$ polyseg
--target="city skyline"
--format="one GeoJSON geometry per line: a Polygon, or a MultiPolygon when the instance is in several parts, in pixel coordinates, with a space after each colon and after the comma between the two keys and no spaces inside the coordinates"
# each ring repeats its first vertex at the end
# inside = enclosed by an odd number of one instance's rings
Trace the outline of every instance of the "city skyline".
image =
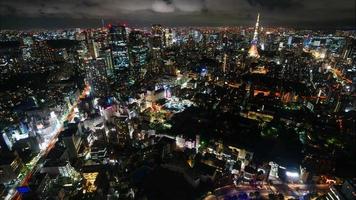
{"type": "Polygon", "coordinates": [[[356,113],[356,32],[353,22],[353,4],[349,1],[309,0],[189,0],[83,0],[79,1],[59,0],[10,1],[4,0],[0,5],[0,200],[76,200],[81,199],[136,200],[356,200],[356,113]]]}

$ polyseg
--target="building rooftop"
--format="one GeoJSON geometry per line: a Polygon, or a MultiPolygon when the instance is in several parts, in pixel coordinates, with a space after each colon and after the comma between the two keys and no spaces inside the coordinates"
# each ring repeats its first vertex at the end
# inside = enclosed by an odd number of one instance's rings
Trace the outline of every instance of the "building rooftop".
{"type": "Polygon", "coordinates": [[[76,134],[78,130],[78,127],[75,125],[68,125],[70,126],[66,128],[66,129],[61,132],[60,136],[61,138],[66,137],[70,137],[76,134]]]}
{"type": "Polygon", "coordinates": [[[17,157],[16,153],[15,152],[1,151],[0,154],[0,165],[8,165],[12,163],[17,157]]]}
{"type": "Polygon", "coordinates": [[[56,160],[60,159],[63,155],[64,154],[66,153],[66,148],[62,145],[61,145],[58,143],[56,143],[55,147],[51,149],[49,153],[47,154],[46,159],[47,160],[56,160]]]}

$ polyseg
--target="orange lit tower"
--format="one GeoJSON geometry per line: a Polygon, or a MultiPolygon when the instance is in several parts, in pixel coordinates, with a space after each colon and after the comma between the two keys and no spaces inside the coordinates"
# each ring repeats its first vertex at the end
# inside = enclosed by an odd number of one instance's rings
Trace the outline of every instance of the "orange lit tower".
{"type": "Polygon", "coordinates": [[[257,50],[258,36],[259,24],[260,14],[258,13],[257,19],[254,32],[253,38],[251,42],[251,46],[248,52],[249,56],[252,57],[257,58],[259,57],[258,48],[257,50]]]}

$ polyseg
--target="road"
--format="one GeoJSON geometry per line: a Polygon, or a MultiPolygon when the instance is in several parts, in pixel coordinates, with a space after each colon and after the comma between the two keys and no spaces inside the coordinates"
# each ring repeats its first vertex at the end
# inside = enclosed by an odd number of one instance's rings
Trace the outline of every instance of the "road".
{"type": "Polygon", "coordinates": [[[258,191],[262,197],[268,199],[268,194],[276,194],[280,193],[284,195],[285,198],[295,198],[299,199],[299,197],[303,196],[308,193],[312,190],[319,193],[326,193],[329,188],[328,184],[315,185],[297,184],[284,184],[263,184],[257,187],[253,186],[249,184],[240,184],[237,186],[233,185],[229,185],[222,187],[216,189],[214,193],[219,200],[224,198],[228,196],[234,196],[234,195],[238,196],[242,192],[249,194],[258,191]]]}
{"type": "MultiPolygon", "coordinates": [[[[64,127],[64,122],[66,121],[71,122],[75,115],[75,109],[82,98],[86,97],[88,93],[90,90],[90,86],[86,85],[82,92],[73,104],[69,112],[64,116],[60,122],[61,123],[59,127],[56,131],[54,135],[48,144],[46,148],[42,150],[39,154],[32,159],[29,166],[30,168],[28,172],[24,177],[23,179],[18,181],[20,183],[19,186],[27,186],[39,163],[39,161],[46,157],[46,156],[55,145],[56,141],[57,142],[58,138],[64,127]]],[[[4,199],[8,200],[12,199],[13,200],[17,200],[21,199],[21,195],[16,191],[16,188],[12,188],[10,194],[4,199]]]]}
{"type": "Polygon", "coordinates": [[[346,82],[348,84],[352,84],[352,80],[346,78],[339,69],[331,67],[330,66],[330,70],[336,78],[342,82],[346,82]]]}
{"type": "Polygon", "coordinates": [[[260,188],[258,189],[250,185],[246,184],[240,184],[237,186],[233,185],[229,185],[216,189],[214,193],[216,197],[220,200],[221,199],[225,199],[225,197],[234,196],[234,195],[238,196],[239,194],[243,192],[247,194],[257,191],[259,192],[261,196],[267,199],[268,199],[268,194],[273,193],[266,185],[263,185],[262,188],[260,188]]]}

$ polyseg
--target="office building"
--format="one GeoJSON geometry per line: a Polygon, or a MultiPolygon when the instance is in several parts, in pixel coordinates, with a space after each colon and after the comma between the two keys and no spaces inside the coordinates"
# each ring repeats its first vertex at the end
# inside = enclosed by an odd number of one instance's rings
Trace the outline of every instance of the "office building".
{"type": "Polygon", "coordinates": [[[129,57],[127,43],[127,36],[126,27],[121,25],[110,25],[109,27],[109,31],[110,43],[113,68],[116,74],[117,72],[121,70],[126,69],[129,67],[129,57]]]}

